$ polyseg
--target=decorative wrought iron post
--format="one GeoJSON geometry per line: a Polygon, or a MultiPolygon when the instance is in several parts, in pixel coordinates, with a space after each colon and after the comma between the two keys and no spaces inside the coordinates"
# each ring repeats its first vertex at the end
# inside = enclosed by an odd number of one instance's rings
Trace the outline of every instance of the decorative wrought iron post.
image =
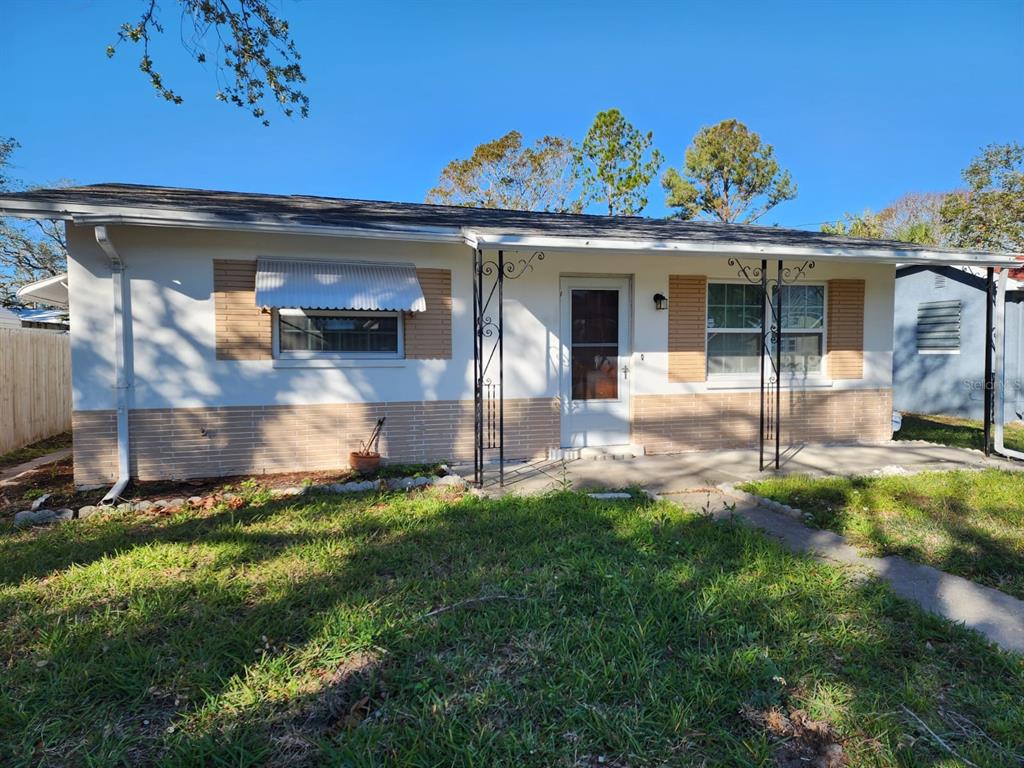
{"type": "Polygon", "coordinates": [[[994,269],[988,266],[986,278],[986,326],[985,337],[986,341],[984,363],[985,367],[984,378],[984,427],[983,431],[984,447],[984,452],[987,457],[991,454],[991,432],[994,414],[993,401],[995,383],[993,365],[994,331],[994,315],[995,295],[994,269]]]}
{"type": "Polygon", "coordinates": [[[737,269],[737,275],[749,283],[760,287],[760,332],[761,338],[760,361],[759,450],[759,471],[765,470],[765,448],[767,443],[774,441],[774,465],[777,470],[781,465],[781,411],[782,349],[784,338],[783,295],[782,287],[795,282],[804,276],[807,270],[814,269],[814,261],[805,261],[800,266],[786,267],[782,260],[777,261],[775,279],[768,279],[768,260],[762,260],[759,267],[751,267],[731,257],[727,263],[737,269]]]}
{"type": "Polygon", "coordinates": [[[535,252],[528,259],[506,260],[504,251],[498,251],[495,260],[485,259],[482,250],[475,250],[473,264],[474,340],[474,482],[483,487],[487,451],[497,450],[499,484],[504,487],[504,352],[503,347],[504,313],[504,281],[517,279],[534,268],[533,262],[545,259],[543,252],[535,252]],[[497,366],[496,377],[488,375],[495,362],[497,366]]]}
{"type": "Polygon", "coordinates": [[[781,421],[781,381],[783,373],[782,359],[784,326],[783,301],[784,268],[782,259],[777,261],[776,294],[776,308],[774,321],[775,333],[775,460],[775,470],[780,469],[781,421]]]}
{"type": "Polygon", "coordinates": [[[761,396],[759,400],[760,409],[759,422],[759,471],[763,471],[764,467],[765,404],[764,399],[765,386],[766,338],[766,318],[768,285],[767,280],[767,260],[762,259],[760,270],[760,286],[761,290],[760,305],[760,332],[761,336],[760,355],[760,388],[761,396]]]}

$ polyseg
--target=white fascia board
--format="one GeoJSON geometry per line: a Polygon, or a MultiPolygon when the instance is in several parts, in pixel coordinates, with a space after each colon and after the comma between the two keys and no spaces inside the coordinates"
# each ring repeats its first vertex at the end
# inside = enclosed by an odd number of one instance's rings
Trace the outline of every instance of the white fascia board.
{"type": "Polygon", "coordinates": [[[475,246],[475,242],[468,239],[463,228],[450,228],[432,227],[384,229],[305,224],[267,217],[252,221],[238,221],[215,216],[147,208],[107,207],[76,205],[66,208],[59,205],[16,201],[0,201],[0,215],[24,218],[45,218],[66,220],[82,226],[129,226],[297,234],[331,237],[344,237],[429,242],[447,242],[475,246]]]}
{"type": "Polygon", "coordinates": [[[465,244],[467,240],[460,229],[424,228],[407,228],[383,229],[303,224],[267,218],[257,221],[244,222],[214,217],[149,215],[103,214],[76,214],[71,215],[71,219],[76,225],[93,226],[97,225],[151,227],[294,234],[330,237],[344,237],[425,242],[441,242],[465,244]]]}
{"type": "Polygon", "coordinates": [[[734,256],[746,256],[771,259],[788,258],[867,262],[893,264],[937,264],[991,266],[1021,266],[1022,262],[1014,256],[965,251],[950,253],[938,251],[914,251],[883,248],[859,248],[853,249],[751,244],[741,241],[724,243],[693,240],[674,240],[642,241],[615,239],[550,237],[552,236],[476,234],[477,247],[488,250],[504,249],[508,250],[525,249],[573,251],[599,250],[734,256]]]}
{"type": "Polygon", "coordinates": [[[899,264],[936,264],[966,266],[1021,266],[1021,261],[1014,256],[968,251],[951,252],[881,248],[859,248],[853,249],[753,244],[739,240],[726,243],[694,240],[663,240],[647,241],[607,238],[564,237],[539,235],[481,234],[471,228],[415,227],[384,229],[300,224],[270,217],[244,222],[208,215],[146,208],[76,205],[66,208],[58,204],[6,200],[0,202],[0,215],[30,218],[48,218],[69,220],[86,226],[113,225],[305,234],[317,236],[456,243],[487,250],[522,249],[577,251],[599,250],[757,257],[769,259],[811,259],[899,264]]]}

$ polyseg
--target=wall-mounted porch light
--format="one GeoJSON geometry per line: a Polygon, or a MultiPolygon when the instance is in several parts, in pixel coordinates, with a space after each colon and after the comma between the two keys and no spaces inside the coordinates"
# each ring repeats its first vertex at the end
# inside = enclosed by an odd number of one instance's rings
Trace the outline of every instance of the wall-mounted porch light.
{"type": "Polygon", "coordinates": [[[666,296],[661,293],[656,293],[653,297],[654,302],[656,310],[660,311],[668,309],[668,300],[666,296]]]}

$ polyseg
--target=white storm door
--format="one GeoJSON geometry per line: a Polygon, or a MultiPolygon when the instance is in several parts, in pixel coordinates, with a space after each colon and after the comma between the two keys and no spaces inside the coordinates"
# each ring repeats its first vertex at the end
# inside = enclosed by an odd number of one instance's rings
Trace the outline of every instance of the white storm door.
{"type": "Polygon", "coordinates": [[[630,443],[630,339],[631,295],[629,278],[563,277],[560,284],[561,306],[561,401],[562,409],[561,440],[563,448],[621,445],[630,443]]]}

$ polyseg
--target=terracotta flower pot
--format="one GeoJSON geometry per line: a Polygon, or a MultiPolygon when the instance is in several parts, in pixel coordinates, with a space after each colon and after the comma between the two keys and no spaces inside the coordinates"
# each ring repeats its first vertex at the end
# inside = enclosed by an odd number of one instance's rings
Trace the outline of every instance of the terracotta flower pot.
{"type": "Polygon", "coordinates": [[[381,457],[379,453],[373,453],[351,452],[349,458],[350,467],[355,471],[363,474],[375,472],[380,467],[381,457]]]}

